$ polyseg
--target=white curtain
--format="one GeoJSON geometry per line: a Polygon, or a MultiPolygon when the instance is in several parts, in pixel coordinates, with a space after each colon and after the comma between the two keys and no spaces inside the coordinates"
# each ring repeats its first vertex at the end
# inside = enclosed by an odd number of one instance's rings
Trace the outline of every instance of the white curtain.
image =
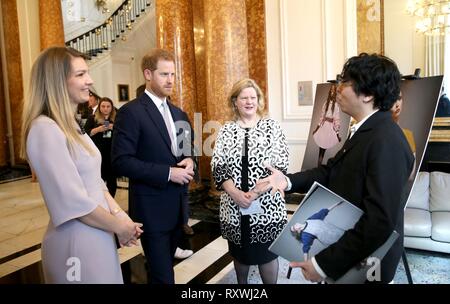
{"type": "Polygon", "coordinates": [[[443,83],[444,93],[450,92],[450,35],[446,33],[445,37],[444,54],[444,76],[443,83]]]}
{"type": "Polygon", "coordinates": [[[445,40],[445,36],[426,36],[426,51],[425,76],[433,76],[442,75],[444,72],[444,62],[445,40]]]}
{"type": "Polygon", "coordinates": [[[449,80],[448,76],[450,71],[450,35],[443,36],[426,36],[426,49],[425,54],[426,58],[425,65],[425,76],[431,76],[444,75],[443,86],[445,89],[445,91],[450,91],[450,85],[446,84],[449,80]]]}

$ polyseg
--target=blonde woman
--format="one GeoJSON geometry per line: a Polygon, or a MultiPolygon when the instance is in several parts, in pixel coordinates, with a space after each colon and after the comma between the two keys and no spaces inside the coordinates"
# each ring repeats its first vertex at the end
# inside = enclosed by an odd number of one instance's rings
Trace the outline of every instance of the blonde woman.
{"type": "Polygon", "coordinates": [[[100,176],[101,155],[87,134],[82,133],[75,119],[77,105],[87,101],[89,97],[89,87],[93,84],[83,55],[74,49],[63,47],[52,47],[42,52],[33,65],[31,73],[29,96],[24,105],[22,121],[22,156],[28,159],[40,182],[40,186],[50,217],[50,221],[42,243],[42,263],[46,283],[123,283],[121,271],[114,236],[116,234],[121,245],[134,245],[141,232],[141,224],[133,222],[109,194],[100,176]]]}
{"type": "Polygon", "coordinates": [[[229,104],[235,115],[234,121],[226,124],[220,129],[215,145],[211,164],[213,176],[218,190],[224,190],[220,200],[220,221],[222,236],[228,240],[229,252],[233,258],[238,284],[246,284],[250,265],[258,265],[263,283],[272,284],[277,283],[278,271],[278,260],[276,255],[270,252],[268,248],[287,223],[287,217],[284,199],[279,191],[272,197],[269,192],[259,193],[255,186],[258,179],[269,176],[270,172],[265,169],[266,165],[272,165],[283,172],[287,172],[289,156],[286,139],[278,122],[272,119],[264,117],[264,99],[262,91],[252,79],[244,79],[234,84],[229,97],[229,104]]]}

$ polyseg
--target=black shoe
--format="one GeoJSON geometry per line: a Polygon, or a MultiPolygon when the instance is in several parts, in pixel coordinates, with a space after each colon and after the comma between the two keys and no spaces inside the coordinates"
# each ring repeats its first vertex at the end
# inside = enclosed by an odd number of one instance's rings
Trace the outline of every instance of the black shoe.
{"type": "Polygon", "coordinates": [[[185,224],[184,226],[183,224],[183,230],[184,234],[189,235],[194,235],[194,231],[193,230],[189,225],[185,224]]]}

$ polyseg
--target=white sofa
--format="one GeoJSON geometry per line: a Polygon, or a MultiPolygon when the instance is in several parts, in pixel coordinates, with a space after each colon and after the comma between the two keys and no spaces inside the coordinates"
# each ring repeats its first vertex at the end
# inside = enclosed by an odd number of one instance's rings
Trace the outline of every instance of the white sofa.
{"type": "Polygon", "coordinates": [[[406,207],[404,217],[404,247],[441,252],[450,253],[450,174],[436,171],[434,172],[419,172],[406,207]]]}

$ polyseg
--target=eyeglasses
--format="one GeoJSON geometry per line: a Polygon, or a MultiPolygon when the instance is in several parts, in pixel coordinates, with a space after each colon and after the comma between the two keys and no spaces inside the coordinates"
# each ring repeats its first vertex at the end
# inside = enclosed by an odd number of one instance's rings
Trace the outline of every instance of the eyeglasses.
{"type": "Polygon", "coordinates": [[[336,79],[338,87],[340,84],[340,86],[344,86],[351,85],[351,80],[347,79],[346,79],[341,75],[337,75],[336,79]]]}

